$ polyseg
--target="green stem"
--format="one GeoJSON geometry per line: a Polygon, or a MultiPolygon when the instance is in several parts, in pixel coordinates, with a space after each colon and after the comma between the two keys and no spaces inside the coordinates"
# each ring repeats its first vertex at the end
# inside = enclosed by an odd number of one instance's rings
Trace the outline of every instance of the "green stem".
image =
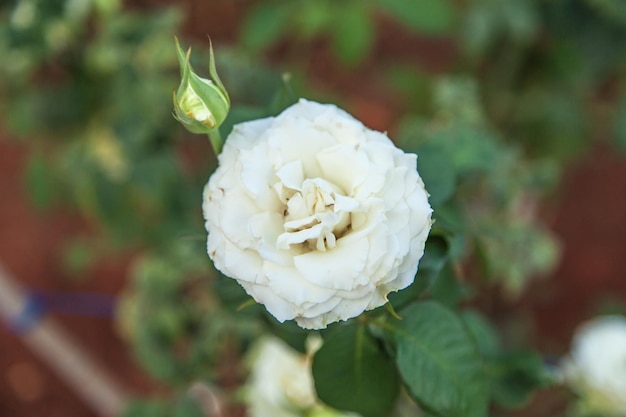
{"type": "Polygon", "coordinates": [[[220,132],[218,128],[215,128],[208,133],[209,139],[216,156],[220,154],[222,149],[223,143],[222,138],[220,132]]]}

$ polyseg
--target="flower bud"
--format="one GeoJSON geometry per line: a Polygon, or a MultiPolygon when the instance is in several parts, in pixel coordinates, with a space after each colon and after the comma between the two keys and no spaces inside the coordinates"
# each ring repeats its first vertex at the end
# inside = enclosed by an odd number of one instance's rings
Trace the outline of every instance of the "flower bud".
{"type": "Polygon", "coordinates": [[[212,45],[210,49],[210,55],[209,70],[212,80],[199,77],[193,70],[189,62],[190,58],[191,48],[185,54],[176,38],[176,47],[181,70],[182,79],[177,91],[173,94],[174,110],[174,117],[188,130],[193,133],[207,134],[220,126],[227,116],[230,106],[230,99],[216,71],[212,45]]]}

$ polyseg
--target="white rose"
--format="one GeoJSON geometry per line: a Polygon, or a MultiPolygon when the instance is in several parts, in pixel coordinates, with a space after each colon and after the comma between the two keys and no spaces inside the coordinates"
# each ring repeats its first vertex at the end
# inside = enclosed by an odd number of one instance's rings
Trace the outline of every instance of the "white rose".
{"type": "Polygon", "coordinates": [[[355,317],[363,312],[383,305],[389,292],[403,289],[413,282],[431,224],[431,209],[423,183],[416,169],[416,155],[403,153],[385,134],[371,130],[339,108],[302,99],[275,118],[268,118],[235,125],[219,157],[219,166],[204,189],[203,209],[208,235],[208,253],[219,270],[238,281],[250,295],[280,321],[294,319],[302,328],[322,329],[330,323],[355,317]]]}
{"type": "Polygon", "coordinates": [[[317,401],[311,369],[310,358],[291,349],[280,340],[273,338],[262,339],[253,352],[253,361],[251,373],[249,379],[247,396],[249,407],[250,417],[296,417],[313,408],[317,401]]]}
{"type": "Polygon", "coordinates": [[[581,396],[581,411],[592,413],[598,413],[605,416],[626,416],[626,318],[619,316],[604,316],[596,319],[585,324],[576,332],[570,357],[563,362],[562,369],[563,377],[566,383],[581,396]]]}

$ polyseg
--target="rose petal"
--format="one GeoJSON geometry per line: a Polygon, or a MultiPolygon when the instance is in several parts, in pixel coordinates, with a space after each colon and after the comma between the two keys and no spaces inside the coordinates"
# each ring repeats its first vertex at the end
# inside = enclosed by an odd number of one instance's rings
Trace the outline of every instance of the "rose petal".
{"type": "Polygon", "coordinates": [[[263,155],[267,154],[267,145],[260,144],[256,148],[250,149],[242,149],[239,156],[241,168],[241,172],[240,177],[243,185],[254,195],[264,192],[268,187],[268,185],[274,183],[275,174],[272,165],[263,155]]]}
{"type": "Polygon", "coordinates": [[[282,232],[282,226],[283,218],[280,214],[271,212],[264,212],[252,216],[248,225],[251,235],[255,237],[257,241],[257,249],[262,259],[280,265],[293,265],[292,256],[276,247],[276,242],[278,237],[282,232]]]}
{"type": "Polygon", "coordinates": [[[243,250],[237,247],[228,241],[224,242],[225,247],[223,263],[223,272],[229,276],[235,276],[240,280],[251,282],[262,282],[264,279],[262,272],[262,268],[263,262],[257,251],[243,250]]]}
{"type": "Polygon", "coordinates": [[[296,232],[285,232],[279,236],[276,242],[276,246],[280,249],[285,250],[289,250],[291,244],[292,245],[299,244],[305,242],[310,239],[315,239],[320,236],[321,231],[323,227],[323,224],[318,224],[313,227],[296,232]]]}
{"type": "Polygon", "coordinates": [[[341,302],[345,302],[346,300],[340,297],[335,296],[323,302],[317,304],[309,303],[309,307],[305,307],[302,313],[297,316],[301,317],[308,318],[313,318],[317,316],[323,315],[328,312],[336,308],[341,302]]]}
{"type": "Polygon", "coordinates": [[[250,218],[259,212],[258,206],[239,188],[224,190],[225,196],[222,197],[223,202],[219,207],[219,223],[225,236],[232,242],[242,248],[256,248],[255,240],[250,234],[248,226],[248,222],[250,218]],[[231,206],[237,204],[237,209],[233,210],[231,206]]]}
{"type": "Polygon", "coordinates": [[[341,188],[344,195],[352,196],[356,187],[364,181],[367,176],[370,165],[368,158],[364,153],[357,150],[352,146],[341,145],[337,145],[324,149],[316,154],[316,158],[324,178],[341,188]],[[348,166],[345,161],[350,161],[348,166]]]}
{"type": "Polygon", "coordinates": [[[282,166],[276,173],[277,177],[279,178],[283,185],[291,189],[296,190],[301,190],[301,186],[304,180],[302,163],[301,160],[294,160],[296,161],[289,162],[282,166]]]}
{"type": "Polygon", "coordinates": [[[328,314],[333,320],[331,321],[336,321],[347,318],[355,317],[361,314],[367,307],[373,295],[373,291],[369,291],[364,297],[348,302],[339,303],[332,312],[328,314]]]}
{"type": "Polygon", "coordinates": [[[280,297],[271,289],[265,285],[249,283],[250,282],[240,281],[240,285],[245,289],[247,293],[255,299],[259,303],[265,305],[267,310],[281,323],[287,320],[293,319],[297,313],[295,306],[291,302],[280,297]]]}
{"type": "Polygon", "coordinates": [[[331,250],[324,252],[320,252],[314,251],[294,257],[294,264],[298,272],[308,281],[322,287],[335,289],[350,290],[355,287],[355,283],[359,275],[363,272],[367,259],[369,243],[366,239],[357,240],[348,244],[342,244],[341,239],[337,241],[337,246],[331,250]]]}
{"type": "Polygon", "coordinates": [[[275,118],[270,117],[268,118],[260,119],[246,122],[235,125],[226,142],[225,142],[223,150],[218,157],[219,163],[221,167],[227,167],[231,165],[238,155],[238,150],[250,148],[259,142],[256,140],[270,127],[275,118]]]}
{"type": "Polygon", "coordinates": [[[350,212],[354,211],[358,209],[360,205],[359,201],[353,198],[347,197],[339,194],[335,194],[334,199],[335,199],[334,210],[336,212],[350,212]]]}
{"type": "Polygon", "coordinates": [[[328,107],[322,112],[313,118],[313,123],[315,128],[320,131],[330,132],[337,140],[340,143],[348,145],[355,145],[362,142],[363,134],[365,129],[362,123],[350,116],[346,117],[345,113],[343,114],[336,111],[332,107],[328,107]]]}
{"type": "Polygon", "coordinates": [[[318,286],[307,281],[296,273],[292,267],[282,267],[269,263],[263,268],[263,272],[269,277],[269,286],[280,296],[291,301],[298,306],[303,306],[309,304],[317,304],[325,302],[334,296],[336,291],[318,286]]]}
{"type": "Polygon", "coordinates": [[[321,177],[321,170],[316,160],[311,156],[330,146],[336,144],[336,140],[329,134],[316,131],[311,128],[311,122],[303,119],[287,120],[278,128],[271,128],[264,134],[268,136],[269,152],[275,165],[275,170],[287,163],[298,160],[302,163],[304,177],[307,178],[321,177]],[[298,146],[294,146],[294,138],[297,138],[298,146]]]}

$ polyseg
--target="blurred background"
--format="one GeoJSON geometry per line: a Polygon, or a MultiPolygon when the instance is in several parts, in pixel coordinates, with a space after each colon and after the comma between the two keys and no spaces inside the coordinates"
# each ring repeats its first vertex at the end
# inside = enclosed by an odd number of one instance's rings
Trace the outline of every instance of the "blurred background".
{"type": "MultiPolygon", "coordinates": [[[[98,412],[25,341],[32,327],[51,319],[112,378],[125,398],[137,398],[128,416],[196,415],[187,395],[190,383],[205,379],[234,397],[246,377],[240,351],[260,330],[231,319],[239,293],[217,280],[204,250],[205,234],[200,213],[202,188],[216,164],[208,139],[186,133],[172,117],[171,96],[179,81],[173,36],[193,47],[192,62],[198,74],[208,76],[208,35],[214,44],[218,70],[234,105],[221,134],[240,121],[279,113],[292,95],[338,104],[371,128],[388,132],[398,145],[419,155],[419,168],[442,224],[456,225],[465,232],[456,249],[471,303],[497,324],[508,344],[532,347],[555,358],[567,351],[573,331],[580,322],[601,312],[626,312],[626,26],[626,4],[621,0],[300,0],[278,1],[228,0],[90,0],[10,0],[0,4],[0,264],[32,305],[0,327],[0,416],[98,416],[98,412]]],[[[568,395],[555,389],[521,401],[519,412],[494,411],[494,415],[525,416],[561,415],[568,395]]],[[[466,302],[442,284],[430,291],[451,303],[466,302]]],[[[243,415],[245,407],[233,400],[225,415],[243,415]]]]}

